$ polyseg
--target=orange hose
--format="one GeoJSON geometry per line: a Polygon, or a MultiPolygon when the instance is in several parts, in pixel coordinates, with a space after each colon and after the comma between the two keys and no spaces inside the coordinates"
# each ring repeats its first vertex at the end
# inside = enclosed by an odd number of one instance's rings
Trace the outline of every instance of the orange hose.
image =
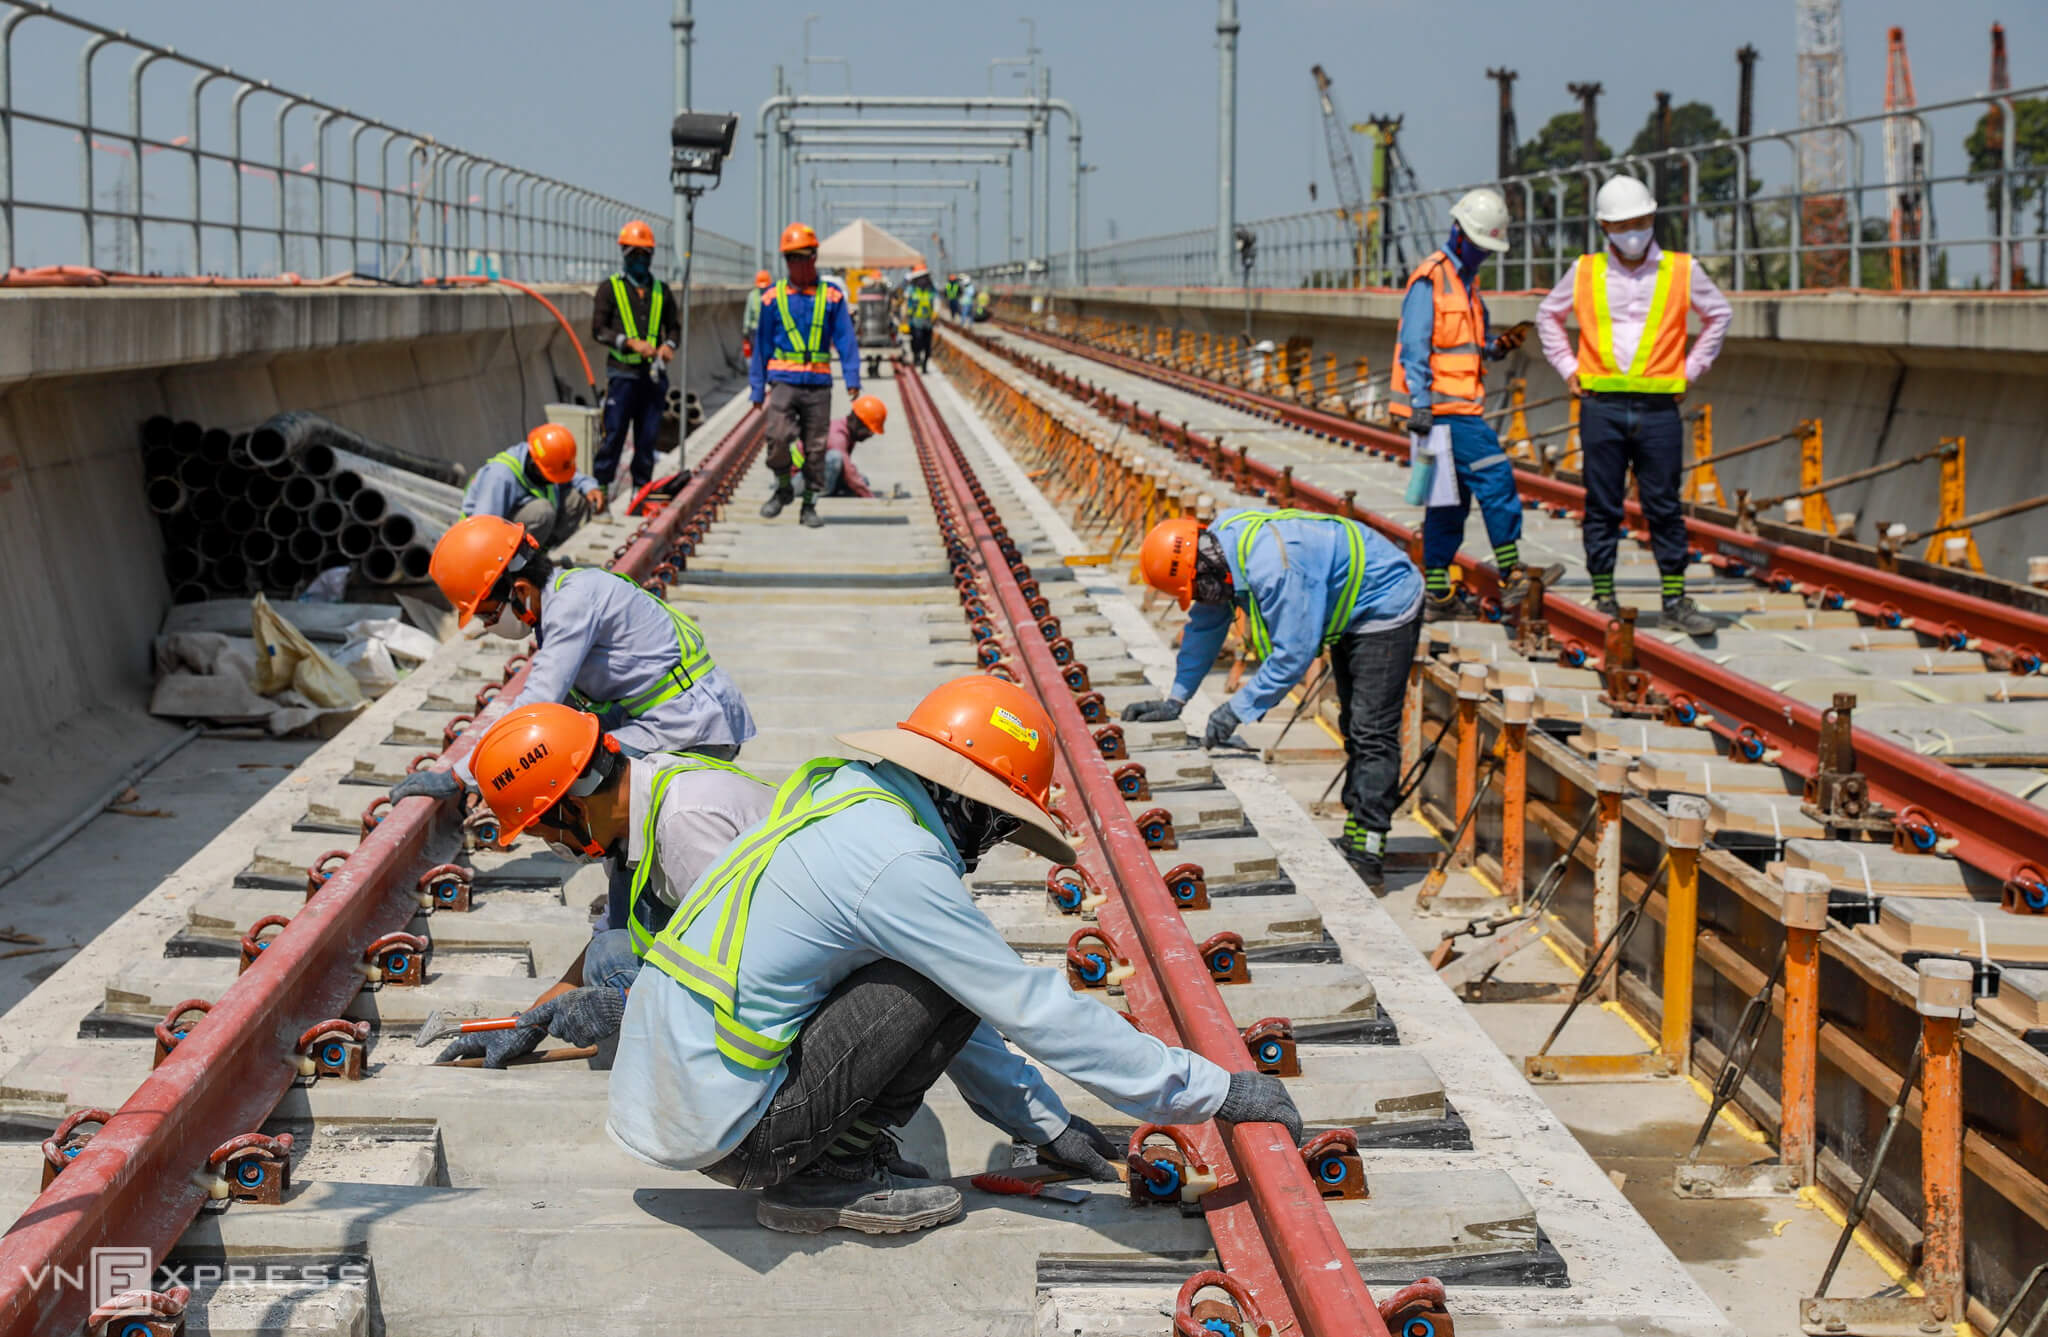
{"type": "Polygon", "coordinates": [[[485,285],[497,283],[521,292],[539,302],[553,316],[567,336],[582,366],[595,404],[602,406],[603,397],[598,394],[593,369],[582,347],[582,342],[564,315],[548,298],[528,285],[513,280],[482,275],[461,275],[424,279],[422,286],[449,285],[485,285]]]}

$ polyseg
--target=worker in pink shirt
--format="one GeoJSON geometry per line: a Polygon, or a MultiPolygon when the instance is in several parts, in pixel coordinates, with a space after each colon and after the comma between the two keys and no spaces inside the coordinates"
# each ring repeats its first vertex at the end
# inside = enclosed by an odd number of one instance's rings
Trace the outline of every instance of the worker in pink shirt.
{"type": "Polygon", "coordinates": [[[1642,181],[1617,175],[1599,189],[1594,209],[1608,245],[1576,261],[1541,304],[1537,323],[1543,354],[1581,404],[1579,431],[1586,502],[1582,536],[1597,609],[1610,617],[1619,613],[1613,575],[1631,468],[1659,569],[1664,624],[1699,637],[1719,625],[1686,594],[1685,573],[1690,551],[1679,494],[1684,439],[1679,407],[1690,383],[1706,373],[1720,351],[1731,312],[1729,302],[1691,255],[1660,249],[1654,238],[1656,201],[1642,181]],[[1702,333],[1687,351],[1687,312],[1699,312],[1702,333]],[[1575,348],[1566,331],[1567,316],[1574,316],[1579,332],[1575,348]]]}
{"type": "Polygon", "coordinates": [[[855,399],[848,415],[829,424],[826,443],[825,496],[831,497],[873,498],[875,494],[851,458],[853,449],[859,442],[884,431],[887,414],[886,406],[878,397],[863,394],[855,399]]]}

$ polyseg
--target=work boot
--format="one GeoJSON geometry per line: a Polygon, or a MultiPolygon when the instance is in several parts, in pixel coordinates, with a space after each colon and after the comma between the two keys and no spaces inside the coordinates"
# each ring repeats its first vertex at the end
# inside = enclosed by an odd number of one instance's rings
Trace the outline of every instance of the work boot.
{"type": "MultiPolygon", "coordinates": [[[[1500,602],[1503,608],[1509,610],[1518,610],[1525,599],[1530,585],[1530,569],[1525,565],[1518,565],[1503,579],[1500,590],[1500,602]]],[[[1565,573],[1565,567],[1561,564],[1551,564],[1539,569],[1546,591],[1554,589],[1565,573]]]]}
{"type": "Polygon", "coordinates": [[[1426,623],[1460,620],[1474,620],[1479,616],[1476,604],[1460,584],[1441,596],[1426,594],[1424,604],[1424,619],[1426,623]]]}
{"type": "Polygon", "coordinates": [[[878,1158],[868,1157],[854,1163],[822,1158],[783,1183],[762,1190],[756,1209],[757,1222],[767,1228],[789,1233],[816,1234],[837,1227],[869,1234],[905,1233],[940,1225],[959,1216],[963,1207],[962,1194],[952,1186],[899,1176],[879,1163],[878,1158]]]}
{"type": "Polygon", "coordinates": [[[762,506],[760,510],[761,518],[772,519],[778,516],[790,501],[794,499],[794,492],[789,486],[785,485],[778,488],[762,506]]]}
{"type": "Polygon", "coordinates": [[[825,523],[817,510],[814,496],[807,492],[803,498],[800,511],[800,522],[804,527],[813,528],[821,528],[825,523]]]}
{"type": "Polygon", "coordinates": [[[1594,611],[1602,617],[1610,619],[1619,619],[1621,615],[1621,606],[1616,598],[1610,597],[1602,599],[1596,599],[1593,604],[1594,611]]]}
{"type": "Polygon", "coordinates": [[[1343,833],[1332,842],[1371,892],[1381,894],[1385,889],[1384,868],[1386,832],[1369,832],[1358,825],[1356,818],[1347,818],[1343,833]]]}
{"type": "Polygon", "coordinates": [[[1662,618],[1663,625],[1680,630],[1690,636],[1697,637],[1712,634],[1718,630],[1719,623],[1701,609],[1689,595],[1663,601],[1662,618]]]}

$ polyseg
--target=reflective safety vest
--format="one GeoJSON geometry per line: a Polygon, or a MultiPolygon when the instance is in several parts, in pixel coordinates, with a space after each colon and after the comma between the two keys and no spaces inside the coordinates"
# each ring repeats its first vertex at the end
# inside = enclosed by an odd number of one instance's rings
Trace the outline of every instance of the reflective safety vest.
{"type": "MultiPolygon", "coordinates": [[[[664,288],[658,281],[652,284],[648,318],[649,331],[644,336],[639,330],[629,301],[627,286],[622,275],[614,274],[610,281],[623,330],[628,340],[657,339],[660,331],[664,288]]],[[[649,361],[649,357],[624,349],[612,349],[610,356],[624,364],[637,365],[649,361]]]]}
{"type": "Polygon", "coordinates": [[[933,322],[935,294],[930,288],[912,286],[906,296],[905,308],[907,317],[913,324],[929,325],[933,322]]]}
{"type": "Polygon", "coordinates": [[[524,490],[534,498],[548,501],[552,504],[559,506],[560,497],[559,484],[548,483],[545,487],[537,486],[527,478],[521,461],[508,450],[491,457],[490,463],[504,464],[524,490]]]}
{"type": "Polygon", "coordinates": [[[676,904],[658,890],[652,895],[643,897],[643,893],[652,883],[652,871],[658,859],[656,829],[667,788],[678,775],[715,769],[726,771],[761,783],[760,778],[730,762],[696,754],[682,754],[681,764],[661,768],[651,782],[648,809],[642,820],[642,857],[630,882],[627,924],[633,951],[642,958],[646,956],[657,934],[664,928],[676,904]]]}
{"type": "Polygon", "coordinates": [[[1616,365],[1612,319],[1608,303],[1609,255],[1604,251],[1580,258],[1574,288],[1574,309],[1579,328],[1578,375],[1582,390],[1678,395],[1686,392],[1685,360],[1692,256],[1666,250],[1660,255],[1651,305],[1630,365],[1624,370],[1616,365]]]}
{"type": "MultiPolygon", "coordinates": [[[[1434,289],[1430,359],[1433,415],[1478,415],[1483,412],[1483,346],[1486,318],[1483,300],[1458,277],[1454,261],[1439,250],[1423,261],[1410,276],[1403,292],[1426,277],[1434,289]]],[[[1389,413],[1396,418],[1408,418],[1412,412],[1406,373],[1400,354],[1400,330],[1397,325],[1396,347],[1391,371],[1389,413]]]]}
{"type": "MultiPolygon", "coordinates": [[[[678,663],[667,671],[650,687],[618,701],[597,701],[572,688],[569,700],[579,708],[599,715],[617,706],[632,718],[639,718],[655,708],[682,695],[715,666],[701,631],[691,618],[620,573],[592,568],[578,568],[574,570],[592,570],[624,582],[638,594],[653,601],[672,622],[678,642],[678,663]]],[[[556,575],[552,588],[557,591],[573,571],[562,571],[556,575]]]]}
{"type": "Polygon", "coordinates": [[[991,300],[990,293],[984,289],[976,293],[973,304],[974,311],[978,314],[984,313],[988,310],[991,300]]]}
{"type": "Polygon", "coordinates": [[[905,801],[881,788],[866,786],[820,801],[815,790],[848,762],[842,758],[817,758],[805,764],[779,788],[768,816],[740,837],[699,880],[646,950],[644,960],[711,1004],[714,1015],[714,1041],[721,1054],[743,1067],[770,1072],[782,1063],[800,1028],[800,1022],[772,1035],[753,1030],[738,1020],[738,975],[752,899],[764,872],[781,843],[807,826],[865,801],[884,800],[917,817],[905,801]],[[709,933],[697,935],[697,946],[686,941],[694,924],[714,910],[709,933]]]}
{"type": "MultiPolygon", "coordinates": [[[[1348,573],[1338,598],[1330,612],[1322,639],[1325,646],[1339,639],[1350,624],[1363,580],[1366,556],[1365,539],[1357,524],[1342,517],[1291,509],[1267,511],[1248,511],[1231,517],[1219,528],[1234,531],[1238,571],[1246,573],[1245,587],[1248,635],[1252,651],[1261,659],[1271,656],[1272,638],[1248,579],[1250,552],[1260,532],[1269,522],[1307,520],[1342,524],[1349,551],[1348,573]]],[[[1283,563],[1288,560],[1284,540],[1276,533],[1276,542],[1280,542],[1283,563]]]]}
{"type": "Polygon", "coordinates": [[[767,370],[806,372],[824,370],[829,371],[830,353],[824,334],[826,312],[832,290],[821,281],[811,295],[813,300],[808,340],[798,327],[790,312],[788,301],[790,289],[786,279],[775,284],[773,301],[780,315],[789,344],[785,354],[770,357],[767,370]]]}

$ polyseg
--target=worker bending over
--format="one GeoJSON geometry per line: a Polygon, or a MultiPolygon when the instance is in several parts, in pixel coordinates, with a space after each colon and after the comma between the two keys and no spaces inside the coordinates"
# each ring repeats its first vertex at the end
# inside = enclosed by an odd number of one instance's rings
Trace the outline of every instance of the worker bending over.
{"type": "Polygon", "coordinates": [[[1119,1152],[1089,1120],[1070,1114],[1048,1083],[1005,1039],[1143,1123],[1279,1122],[1298,1143],[1301,1121],[1278,1078],[1225,1068],[1139,1032],[1113,1011],[1071,988],[1061,968],[1027,966],[983,913],[960,879],[1005,838],[1060,864],[1074,855],[1045,806],[1053,772],[1054,728],[1042,706],[1018,685],[975,675],[936,688],[896,728],[841,735],[838,742],[883,760],[814,759],[779,788],[769,817],[743,835],[695,885],[654,942],[628,1004],[610,1082],[609,1133],[632,1154],[661,1166],[696,1170],[735,1188],[760,1189],[756,1219],[770,1228],[807,1234],[835,1227],[885,1234],[937,1226],[961,1213],[959,1190],[906,1173],[889,1132],[910,1122],[941,1073],[949,1073],[972,1109],[1008,1134],[1037,1146],[1041,1160],[1109,1182],[1119,1152]]]}
{"type": "Polygon", "coordinates": [[[857,337],[846,297],[840,289],[820,283],[817,267],[818,238],[809,224],[791,223],[782,233],[780,244],[788,275],[764,295],[762,317],[750,364],[750,400],[755,407],[766,406],[767,463],[776,489],[760,512],[765,519],[777,516],[794,496],[790,480],[793,464],[801,467],[805,482],[800,519],[806,528],[823,526],[814,501],[825,488],[825,449],[831,409],[831,357],[835,348],[848,395],[860,395],[860,361],[857,337]],[[791,446],[801,439],[800,454],[792,456],[791,446]]]}
{"type": "Polygon", "coordinates": [[[1578,258],[1539,307],[1539,336],[1545,357],[1581,403],[1579,428],[1586,499],[1582,538],[1598,611],[1618,616],[1613,573],[1631,469],[1660,574],[1664,624],[1696,636],[1712,633],[1718,624],[1686,594],[1685,572],[1691,549],[1680,501],[1683,437],[1679,406],[1691,382],[1704,375],[1718,355],[1731,314],[1730,303],[1691,255],[1660,249],[1654,238],[1656,201],[1642,181],[1618,175],[1599,187],[1594,209],[1607,243],[1603,251],[1578,258]],[[1686,346],[1688,310],[1699,312],[1703,329],[1689,353],[1686,346]],[[1567,314],[1576,317],[1578,337],[1575,351],[1566,332],[1567,314]]]}
{"type": "Polygon", "coordinates": [[[766,269],[759,269],[754,277],[754,287],[749,293],[743,310],[742,325],[742,359],[751,362],[755,340],[767,290],[773,287],[774,281],[772,274],[766,269]]]}
{"type": "Polygon", "coordinates": [[[876,396],[863,395],[855,399],[848,414],[832,423],[828,431],[825,455],[825,495],[829,497],[873,498],[875,494],[851,458],[853,448],[860,442],[884,432],[887,415],[886,405],[876,396]]]}
{"type": "Polygon", "coordinates": [[[921,263],[912,269],[904,300],[904,311],[910,334],[912,359],[920,373],[927,371],[932,347],[937,298],[928,269],[921,263]]]}
{"type": "Polygon", "coordinates": [[[577,443],[569,427],[551,423],[534,428],[523,441],[491,457],[471,478],[461,503],[464,516],[487,515],[518,522],[542,548],[555,548],[568,539],[588,518],[604,509],[604,493],[594,478],[576,471],[577,443]]]}
{"type": "Polygon", "coordinates": [[[571,1045],[593,1045],[617,1032],[627,992],[641,968],[639,953],[667,923],[680,898],[740,834],[767,816],[775,790],[732,763],[692,754],[655,753],[629,758],[593,715],[554,702],[518,706],[497,721],[479,743],[471,761],[486,804],[498,819],[498,847],[509,849],[521,834],[537,835],[555,853],[575,863],[606,858],[631,870],[627,927],[598,932],[557,984],[542,994],[512,1029],[466,1034],[442,1051],[437,1062],[480,1057],[485,1068],[499,1068],[534,1049],[549,1033],[571,1045]]]}
{"type": "MultiPolygon", "coordinates": [[[[1498,360],[1523,343],[1526,325],[1494,335],[1478,286],[1478,272],[1487,254],[1507,251],[1508,208],[1498,191],[1483,187],[1465,193],[1451,209],[1452,227],[1444,248],[1430,254],[1411,274],[1401,308],[1388,412],[1412,434],[1418,459],[1443,437],[1431,435],[1434,428],[1448,429],[1448,459],[1437,453],[1437,468],[1455,470],[1455,492],[1446,502],[1426,506],[1423,528],[1425,615],[1430,622],[1477,615],[1476,603],[1450,587],[1449,570],[1461,543],[1472,500],[1478,500],[1500,578],[1502,605],[1514,605],[1526,595],[1528,577],[1518,552],[1523,520],[1513,468],[1485,414],[1483,360],[1498,360]]],[[[1560,565],[1544,571],[1546,585],[1564,574],[1560,565]]]]}
{"type": "Polygon", "coordinates": [[[1261,661],[1257,672],[1209,716],[1203,742],[1209,748],[1227,743],[1243,720],[1257,720],[1300,682],[1320,652],[1329,650],[1347,761],[1343,798],[1348,816],[1338,848],[1371,889],[1382,890],[1384,852],[1398,793],[1400,762],[1399,730],[1405,687],[1420,635],[1423,585],[1412,562],[1379,534],[1350,519],[1296,510],[1225,510],[1209,528],[1191,517],[1177,517],[1157,524],[1140,545],[1139,568],[1146,582],[1192,610],[1181,641],[1173,686],[1167,700],[1134,703],[1122,713],[1125,721],[1156,722],[1176,718],[1215,662],[1238,607],[1246,612],[1248,646],[1261,661]]]}
{"type": "Polygon", "coordinates": [[[622,255],[621,269],[596,288],[592,322],[592,340],[607,349],[607,386],[603,418],[603,440],[594,460],[595,477],[607,489],[611,489],[629,429],[635,444],[629,473],[635,492],[652,480],[668,383],[665,369],[674,354],[680,326],[674,295],[652,275],[655,236],[647,223],[634,219],[622,228],[618,238],[622,255]]]}

